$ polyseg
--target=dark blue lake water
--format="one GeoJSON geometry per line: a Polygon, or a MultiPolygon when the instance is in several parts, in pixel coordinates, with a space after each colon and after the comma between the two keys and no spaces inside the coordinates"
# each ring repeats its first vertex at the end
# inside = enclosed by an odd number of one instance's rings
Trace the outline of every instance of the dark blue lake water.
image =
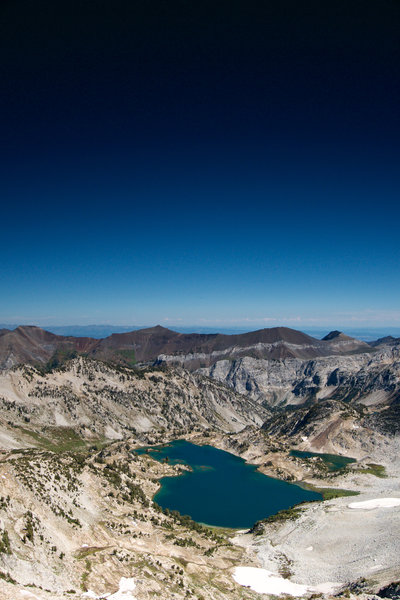
{"type": "Polygon", "coordinates": [[[244,460],[229,453],[210,446],[198,446],[182,440],[178,440],[166,445],[140,449],[136,451],[141,454],[148,452],[150,456],[160,461],[167,458],[171,464],[185,464],[190,466],[193,470],[176,477],[165,477],[160,480],[162,486],[153,499],[162,507],[177,510],[184,515],[190,515],[195,521],[221,527],[240,528],[249,528],[257,521],[303,501],[322,500],[321,495],[292,484],[269,477],[257,471],[255,466],[246,464],[244,460]]]}

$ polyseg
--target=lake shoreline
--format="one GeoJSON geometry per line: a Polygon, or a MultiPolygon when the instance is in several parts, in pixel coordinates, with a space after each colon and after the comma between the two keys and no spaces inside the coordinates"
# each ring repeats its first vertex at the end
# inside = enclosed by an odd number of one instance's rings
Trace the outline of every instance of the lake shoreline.
{"type": "Polygon", "coordinates": [[[306,502],[323,500],[322,494],[318,491],[303,487],[294,482],[289,482],[268,476],[260,472],[257,467],[232,453],[209,444],[198,444],[179,438],[164,444],[142,447],[135,450],[139,454],[145,454],[160,462],[164,461],[178,467],[182,465],[181,480],[175,477],[165,477],[160,480],[160,487],[152,499],[164,509],[175,510],[182,514],[187,514],[196,522],[234,530],[251,528],[255,522],[273,515],[281,511],[306,502]],[[242,489],[246,488],[246,496],[242,497],[242,489]],[[212,489],[212,502],[208,499],[212,489]]]}
{"type": "MultiPolygon", "coordinates": [[[[310,586],[323,586],[329,582],[340,586],[371,574],[367,579],[370,589],[377,590],[385,584],[400,578],[400,531],[383,540],[379,537],[375,526],[377,509],[387,531],[391,532],[394,513],[400,514],[400,507],[357,510],[350,508],[351,498],[333,497],[332,499],[300,505],[300,518],[267,524],[264,533],[257,536],[241,529],[230,537],[232,542],[246,551],[248,562],[242,563],[267,569],[277,576],[283,573],[293,582],[310,586]],[[376,552],[369,554],[367,548],[374,548],[376,538],[379,542],[376,552]],[[324,527],[328,527],[328,535],[321,538],[324,527]]],[[[331,489],[357,495],[357,502],[367,501],[379,506],[380,498],[400,497],[400,466],[396,458],[400,453],[399,441],[394,438],[390,441],[379,436],[367,447],[368,454],[360,447],[351,447],[351,457],[358,459],[349,468],[337,473],[323,473],[309,464],[290,456],[290,451],[293,447],[303,450],[310,448],[309,442],[296,440],[292,446],[286,439],[272,442],[261,433],[250,429],[234,434],[207,434],[191,433],[181,437],[198,444],[211,444],[241,457],[262,472],[301,485],[314,486],[321,491],[331,489]],[[364,469],[371,462],[382,466],[388,477],[379,475],[378,469],[364,469]]]]}

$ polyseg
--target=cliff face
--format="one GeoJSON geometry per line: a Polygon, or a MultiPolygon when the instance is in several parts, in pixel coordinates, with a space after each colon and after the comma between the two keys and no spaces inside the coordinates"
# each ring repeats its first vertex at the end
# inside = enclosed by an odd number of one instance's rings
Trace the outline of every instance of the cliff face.
{"type": "Polygon", "coordinates": [[[308,360],[295,359],[265,360],[245,357],[234,360],[219,360],[212,367],[199,369],[198,372],[213,378],[228,385],[240,393],[244,393],[255,400],[269,406],[299,405],[311,400],[330,398],[361,402],[365,404],[381,404],[395,402],[399,396],[400,386],[400,350],[398,346],[380,346],[377,352],[372,355],[364,353],[345,356],[333,356],[308,360]]]}
{"type": "Polygon", "coordinates": [[[242,358],[249,358],[259,360],[274,360],[297,359],[304,360],[328,356],[352,355],[354,353],[364,353],[369,354],[373,352],[372,348],[366,343],[343,335],[335,336],[322,340],[318,340],[300,332],[285,328],[276,328],[268,330],[262,330],[239,336],[223,336],[223,344],[215,343],[207,349],[192,349],[188,352],[182,349],[179,353],[171,354],[162,353],[158,357],[158,362],[173,364],[178,364],[191,371],[203,368],[211,367],[222,360],[238,360],[242,358]]]}

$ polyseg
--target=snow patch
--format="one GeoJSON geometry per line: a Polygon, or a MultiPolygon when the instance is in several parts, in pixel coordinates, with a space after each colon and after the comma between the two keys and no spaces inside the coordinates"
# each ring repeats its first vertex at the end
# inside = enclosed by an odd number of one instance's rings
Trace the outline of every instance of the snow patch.
{"type": "Polygon", "coordinates": [[[310,591],[308,586],[294,583],[281,577],[275,575],[271,572],[265,569],[252,567],[235,567],[233,578],[236,582],[243,586],[249,587],[254,591],[258,593],[273,594],[278,595],[285,594],[289,594],[293,596],[303,596],[310,591]]]}
{"type": "Polygon", "coordinates": [[[357,502],[352,502],[347,506],[352,509],[356,509],[369,510],[379,508],[391,508],[400,505],[400,498],[379,498],[365,501],[357,502]]]}
{"type": "Polygon", "coordinates": [[[134,596],[130,593],[136,588],[136,585],[133,578],[128,578],[122,577],[120,580],[118,592],[107,596],[107,600],[135,600],[134,596]]]}
{"type": "Polygon", "coordinates": [[[330,594],[337,590],[342,585],[338,583],[327,582],[313,586],[309,586],[302,584],[298,584],[282,577],[278,576],[267,570],[262,568],[248,567],[235,567],[233,577],[236,582],[241,585],[249,588],[258,593],[276,595],[286,594],[296,597],[301,597],[309,593],[321,593],[330,594]]]}
{"type": "Polygon", "coordinates": [[[93,600],[137,600],[131,593],[136,587],[136,585],[133,578],[129,578],[121,577],[119,584],[119,590],[112,594],[104,594],[98,597],[91,589],[81,595],[83,597],[89,598],[93,600]]]}

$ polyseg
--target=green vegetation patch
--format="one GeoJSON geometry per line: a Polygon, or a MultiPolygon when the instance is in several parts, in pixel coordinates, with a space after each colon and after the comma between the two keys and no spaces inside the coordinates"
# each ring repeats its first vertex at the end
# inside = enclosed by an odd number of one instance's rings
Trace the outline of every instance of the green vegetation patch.
{"type": "Polygon", "coordinates": [[[86,442],[77,434],[73,428],[67,427],[47,427],[44,431],[45,435],[50,437],[50,443],[55,447],[58,452],[82,450],[86,449],[86,442]]]}
{"type": "Polygon", "coordinates": [[[386,470],[384,466],[382,465],[377,464],[373,463],[368,463],[366,467],[367,468],[362,468],[358,470],[358,472],[367,474],[371,474],[377,477],[382,478],[386,478],[387,476],[386,470]]]}
{"type": "Polygon", "coordinates": [[[74,349],[66,347],[62,348],[57,349],[53,356],[49,360],[42,369],[46,373],[48,373],[63,366],[66,362],[75,358],[78,357],[78,352],[74,349]]]}
{"type": "Polygon", "coordinates": [[[88,591],[87,582],[92,569],[92,564],[90,560],[86,558],[85,561],[85,571],[82,573],[81,578],[81,582],[80,586],[82,591],[86,592],[88,591]]]}
{"type": "Polygon", "coordinates": [[[264,531],[264,525],[275,523],[280,523],[284,522],[288,520],[294,520],[298,518],[302,512],[298,504],[298,506],[287,509],[284,509],[275,514],[263,519],[256,522],[248,532],[257,535],[261,535],[264,531]]]}
{"type": "Polygon", "coordinates": [[[130,366],[132,366],[136,364],[135,350],[131,349],[124,349],[122,350],[118,350],[117,353],[120,357],[121,356],[125,363],[126,363],[130,366]]]}
{"type": "Polygon", "coordinates": [[[5,573],[1,571],[0,572],[0,579],[12,584],[16,584],[18,582],[11,577],[9,573],[5,573]]]}
{"type": "Polygon", "coordinates": [[[282,522],[288,520],[294,520],[298,518],[302,512],[301,508],[297,507],[293,507],[288,509],[284,509],[275,514],[270,516],[263,520],[263,522],[267,523],[282,522]]]}
{"type": "Polygon", "coordinates": [[[215,526],[216,525],[200,524],[202,525],[207,529],[211,530],[211,532],[213,532],[218,535],[223,536],[229,537],[229,536],[233,535],[242,528],[234,528],[215,526]]]}
{"type": "Polygon", "coordinates": [[[34,527],[33,516],[31,511],[28,511],[25,515],[25,540],[29,540],[32,544],[34,541],[34,527]]]}
{"type": "Polygon", "coordinates": [[[335,498],[351,496],[355,496],[359,495],[359,492],[351,490],[336,488],[317,487],[307,483],[302,483],[301,486],[312,491],[319,492],[322,496],[324,501],[330,500],[335,498]]]}
{"type": "Polygon", "coordinates": [[[101,551],[110,547],[111,546],[100,547],[96,547],[92,546],[94,547],[86,547],[78,549],[75,553],[75,558],[79,559],[83,559],[88,557],[88,556],[96,554],[96,553],[101,551]]]}
{"type": "Polygon", "coordinates": [[[12,553],[11,551],[11,547],[8,532],[9,531],[5,530],[1,532],[0,537],[0,554],[3,553],[10,555],[12,553]]]}
{"type": "Polygon", "coordinates": [[[45,427],[40,433],[36,431],[20,427],[21,432],[29,436],[35,440],[41,448],[57,453],[72,451],[83,451],[87,449],[89,445],[93,445],[93,440],[87,442],[80,437],[72,427],[60,427],[53,426],[51,427],[45,427]]]}

